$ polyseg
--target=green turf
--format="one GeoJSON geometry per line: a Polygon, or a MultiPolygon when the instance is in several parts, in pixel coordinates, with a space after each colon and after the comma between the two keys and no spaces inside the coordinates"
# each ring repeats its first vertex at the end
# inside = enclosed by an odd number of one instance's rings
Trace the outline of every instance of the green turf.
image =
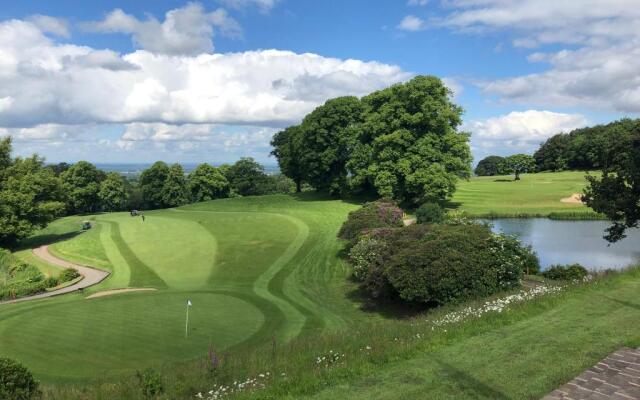
{"type": "Polygon", "coordinates": [[[577,171],[569,171],[565,172],[523,174],[520,181],[514,181],[512,176],[474,177],[467,181],[460,182],[451,202],[451,207],[475,216],[547,216],[552,213],[583,212],[591,211],[585,206],[580,204],[563,203],[559,200],[570,196],[575,193],[581,193],[586,185],[585,172],[577,171]]]}
{"type": "Polygon", "coordinates": [[[0,353],[23,361],[41,380],[57,382],[127,374],[146,366],[194,359],[205,354],[209,343],[219,349],[293,338],[303,333],[335,330],[371,317],[358,312],[345,295],[347,268],[336,255],[339,249],[336,234],[347,213],[358,206],[341,201],[328,201],[308,196],[272,196],[220,200],[172,209],[147,212],[145,222],[126,213],[64,218],[53,223],[39,235],[26,242],[32,246],[48,243],[54,255],[80,263],[110,270],[111,276],[104,282],[79,294],[20,304],[0,306],[0,337],[11,338],[0,342],[0,353]],[[153,287],[159,291],[123,294],[87,300],[83,296],[102,290],[126,287],[153,287]],[[193,299],[192,338],[183,339],[185,301],[193,299]],[[93,221],[93,229],[79,232],[80,222],[86,219],[93,221]]]}

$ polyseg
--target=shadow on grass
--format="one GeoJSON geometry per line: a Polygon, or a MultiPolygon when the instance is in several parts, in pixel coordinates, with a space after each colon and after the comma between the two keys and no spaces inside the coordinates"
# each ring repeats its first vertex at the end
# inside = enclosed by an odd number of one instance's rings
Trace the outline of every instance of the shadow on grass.
{"type": "Polygon", "coordinates": [[[495,179],[494,182],[515,182],[515,180],[511,179],[495,179]]]}
{"type": "Polygon", "coordinates": [[[45,245],[50,245],[58,242],[67,240],[75,237],[85,232],[86,231],[79,230],[77,231],[69,232],[61,234],[46,234],[33,236],[23,240],[16,246],[15,251],[25,250],[26,249],[39,247],[45,245]]]}
{"type": "Polygon", "coordinates": [[[368,195],[359,195],[337,196],[333,196],[325,192],[313,191],[306,191],[304,192],[291,194],[290,196],[294,199],[298,201],[305,202],[326,201],[335,200],[342,200],[342,201],[350,204],[359,205],[370,201],[374,201],[378,199],[378,196],[368,195]]]}
{"type": "MultiPolygon", "coordinates": [[[[433,308],[422,304],[411,304],[401,303],[395,300],[387,298],[373,299],[370,296],[364,289],[354,285],[352,290],[347,291],[346,296],[348,299],[358,305],[360,310],[367,313],[376,314],[388,319],[398,320],[411,319],[433,308]]],[[[357,283],[354,279],[350,277],[350,282],[357,283]]]]}
{"type": "Polygon", "coordinates": [[[640,310],[640,304],[638,304],[622,300],[617,299],[607,296],[601,296],[608,300],[612,301],[626,307],[634,308],[635,309],[640,310]]]}
{"type": "Polygon", "coordinates": [[[480,399],[483,398],[488,399],[505,400],[510,398],[503,393],[485,383],[480,381],[469,374],[441,360],[435,360],[445,375],[455,382],[459,391],[471,394],[476,398],[480,399]]]}

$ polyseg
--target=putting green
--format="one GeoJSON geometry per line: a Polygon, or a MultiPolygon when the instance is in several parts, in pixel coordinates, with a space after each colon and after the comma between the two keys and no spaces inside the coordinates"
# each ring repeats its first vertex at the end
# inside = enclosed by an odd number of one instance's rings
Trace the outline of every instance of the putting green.
{"type": "Polygon", "coordinates": [[[269,342],[273,338],[281,342],[311,331],[338,329],[371,317],[361,314],[346,295],[350,287],[344,283],[349,268],[336,256],[341,246],[335,236],[347,213],[358,206],[340,201],[319,199],[308,196],[269,196],[221,200],[195,204],[175,209],[148,211],[144,221],[125,212],[63,218],[53,223],[30,241],[33,246],[49,243],[51,251],[59,257],[112,271],[108,279],[80,294],[72,294],[44,300],[0,306],[0,354],[20,360],[43,381],[74,381],[130,374],[144,368],[205,357],[209,344],[220,350],[269,342]],[[119,294],[87,300],[86,295],[102,290],[125,287],[154,287],[157,291],[119,294]],[[189,340],[184,339],[185,302],[191,298],[189,340]],[[87,232],[77,232],[83,218],[92,220],[94,227],[87,232]]]}
{"type": "Polygon", "coordinates": [[[28,309],[4,319],[0,325],[0,354],[17,358],[36,369],[41,377],[52,379],[68,378],[73,379],[91,378],[122,373],[140,367],[139,361],[154,365],[193,358],[204,355],[208,346],[213,343],[219,349],[238,344],[258,331],[264,322],[264,316],[256,307],[240,299],[228,295],[213,293],[185,293],[159,292],[139,294],[132,293],[28,309]],[[189,337],[185,338],[186,299],[191,299],[193,305],[189,311],[189,337]],[[24,338],[29,338],[30,346],[24,347],[24,338]]]}

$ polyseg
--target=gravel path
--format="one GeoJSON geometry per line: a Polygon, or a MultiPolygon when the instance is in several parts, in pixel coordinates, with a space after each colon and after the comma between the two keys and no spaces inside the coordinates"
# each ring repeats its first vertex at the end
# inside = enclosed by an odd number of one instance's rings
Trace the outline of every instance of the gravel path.
{"type": "Polygon", "coordinates": [[[72,292],[92,286],[104,280],[109,274],[109,272],[104,271],[89,267],[79,265],[59,258],[52,255],[49,251],[47,244],[32,250],[34,255],[51,264],[66,268],[72,268],[79,272],[84,277],[79,281],[72,285],[59,289],[35,295],[23,297],[14,300],[2,301],[0,304],[7,304],[50,297],[72,292]]]}

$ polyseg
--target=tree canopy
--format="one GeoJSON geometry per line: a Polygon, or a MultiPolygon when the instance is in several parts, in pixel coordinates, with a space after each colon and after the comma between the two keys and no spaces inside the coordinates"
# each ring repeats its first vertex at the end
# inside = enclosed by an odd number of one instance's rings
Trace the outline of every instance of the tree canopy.
{"type": "Polygon", "coordinates": [[[520,180],[520,174],[528,172],[533,172],[535,169],[535,160],[532,156],[525,154],[516,154],[504,158],[503,162],[500,168],[505,173],[510,173],[514,174],[514,180],[520,180]]]}
{"type": "Polygon", "coordinates": [[[197,202],[212,200],[214,199],[228,197],[230,188],[229,187],[229,183],[224,175],[216,168],[208,164],[204,163],[197,166],[197,168],[190,173],[188,177],[188,189],[192,201],[197,202]]]}
{"type": "Polygon", "coordinates": [[[64,196],[61,182],[50,169],[45,168],[43,159],[35,155],[28,158],[20,158],[12,159],[11,154],[12,147],[10,138],[0,139],[0,246],[12,247],[21,239],[28,237],[37,229],[42,228],[48,223],[57,217],[63,214],[65,209],[64,196]]]}
{"type": "Polygon", "coordinates": [[[289,177],[295,182],[296,188],[296,192],[301,192],[302,183],[306,173],[302,159],[303,150],[302,143],[303,132],[300,126],[291,126],[275,134],[270,142],[274,150],[270,153],[277,158],[280,171],[284,175],[289,177]]]}
{"type": "Polygon", "coordinates": [[[640,222],[640,120],[636,120],[633,125],[617,136],[604,151],[603,156],[604,165],[601,177],[587,176],[589,184],[585,191],[584,197],[585,203],[596,211],[604,214],[612,221],[612,225],[607,229],[606,239],[611,242],[615,242],[624,238],[626,229],[639,226],[640,222]]]}
{"type": "Polygon", "coordinates": [[[183,167],[180,164],[176,163],[170,166],[163,186],[160,194],[163,207],[175,207],[188,203],[187,194],[187,183],[183,167]]]}
{"type": "Polygon", "coordinates": [[[106,175],[106,179],[101,182],[98,194],[103,210],[108,211],[118,211],[123,209],[126,203],[128,196],[126,181],[118,172],[110,172],[106,175]]]}
{"type": "Polygon", "coordinates": [[[99,203],[99,196],[100,184],[105,178],[105,174],[90,163],[85,161],[80,161],[70,167],[60,175],[62,180],[64,189],[68,200],[67,202],[68,212],[73,214],[78,213],[86,213],[96,211],[99,203]]]}
{"type": "Polygon", "coordinates": [[[149,208],[161,208],[165,207],[162,190],[164,186],[169,172],[169,168],[166,163],[159,161],[153,164],[150,168],[144,170],[140,176],[139,183],[142,192],[142,196],[145,203],[149,208]]]}
{"type": "Polygon", "coordinates": [[[503,174],[502,168],[504,161],[504,157],[493,155],[484,158],[479,162],[474,171],[475,175],[480,176],[492,176],[499,175],[503,174]]]}
{"type": "Polygon", "coordinates": [[[266,194],[270,191],[266,187],[270,184],[268,177],[264,171],[264,167],[252,158],[248,157],[243,157],[231,166],[225,166],[222,170],[229,183],[232,190],[238,195],[245,196],[266,194]]]}
{"type": "Polygon", "coordinates": [[[451,92],[438,78],[431,76],[418,76],[410,81],[375,92],[359,100],[354,97],[342,97],[330,100],[306,116],[301,124],[278,133],[274,138],[274,152],[284,173],[297,182],[306,182],[316,189],[340,196],[348,191],[375,194],[380,197],[391,197],[402,202],[413,204],[445,199],[452,195],[458,179],[470,176],[471,155],[468,143],[469,135],[457,131],[461,123],[462,109],[451,102],[451,92]]]}

